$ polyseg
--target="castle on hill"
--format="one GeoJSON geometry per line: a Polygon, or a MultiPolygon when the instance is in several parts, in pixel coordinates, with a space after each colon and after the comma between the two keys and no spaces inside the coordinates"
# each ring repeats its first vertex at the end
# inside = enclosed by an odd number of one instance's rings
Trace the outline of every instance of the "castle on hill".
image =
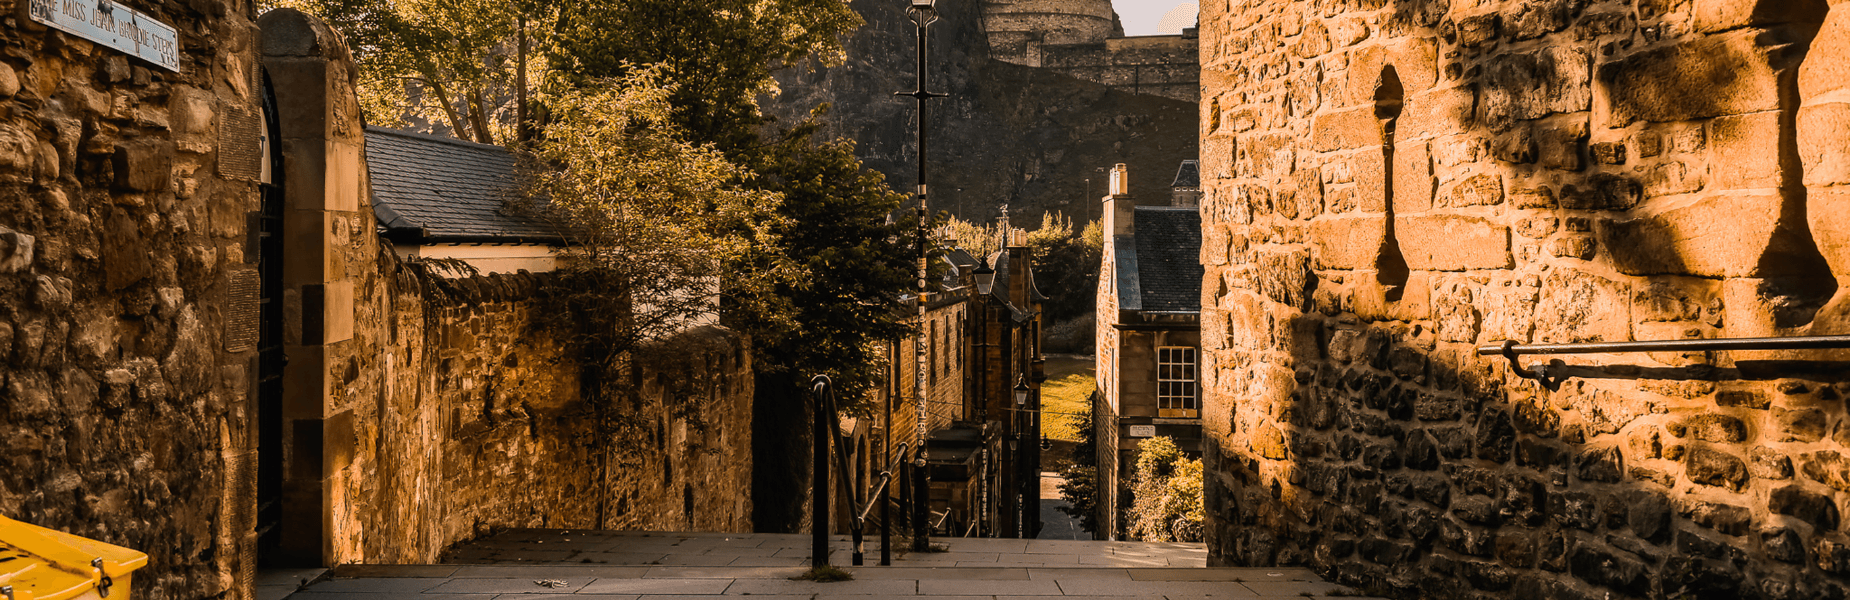
{"type": "Polygon", "coordinates": [[[1199,95],[1198,39],[1194,28],[1185,28],[1181,34],[1127,37],[1109,0],[987,0],[984,5],[984,22],[992,58],[1014,64],[1051,69],[1070,76],[1107,85],[1115,89],[1197,103],[1199,95]]]}

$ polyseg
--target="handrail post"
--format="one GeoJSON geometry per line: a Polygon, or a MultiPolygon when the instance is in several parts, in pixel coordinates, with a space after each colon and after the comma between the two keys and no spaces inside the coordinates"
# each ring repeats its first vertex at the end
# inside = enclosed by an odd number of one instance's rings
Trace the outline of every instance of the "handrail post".
{"type": "Polygon", "coordinates": [[[814,448],[812,470],[812,504],[813,508],[812,527],[812,568],[829,566],[828,530],[829,526],[829,488],[828,484],[830,432],[824,419],[824,405],[821,396],[827,390],[828,382],[826,376],[817,376],[811,389],[814,400],[812,404],[814,412],[813,425],[814,448]]]}
{"type": "Polygon", "coordinates": [[[880,516],[881,522],[881,551],[880,566],[891,566],[891,503],[888,489],[891,485],[891,472],[889,467],[886,477],[886,483],[880,493],[878,498],[881,508],[880,516]]]}

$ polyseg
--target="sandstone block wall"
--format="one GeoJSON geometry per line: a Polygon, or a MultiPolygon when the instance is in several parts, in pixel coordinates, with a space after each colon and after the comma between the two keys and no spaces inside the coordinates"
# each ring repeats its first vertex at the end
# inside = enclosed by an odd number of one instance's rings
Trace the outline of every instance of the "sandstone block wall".
{"type": "Polygon", "coordinates": [[[1845,14],[1816,1],[1678,0],[1333,0],[1286,2],[1204,3],[1202,16],[1203,284],[1209,535],[1212,561],[1225,564],[1304,564],[1348,585],[1402,596],[1566,598],[1674,597],[1841,598],[1850,593],[1850,539],[1844,532],[1850,362],[1833,352],[1656,353],[1562,357],[1567,377],[1551,387],[1515,376],[1502,359],[1475,356],[1476,345],[1827,334],[1842,331],[1838,282],[1850,283],[1833,195],[1847,131],[1834,115],[1845,14]]]}
{"type": "Polygon", "coordinates": [[[257,203],[255,173],[236,168],[237,156],[221,151],[221,140],[242,133],[237,121],[259,109],[254,74],[256,31],[246,2],[160,3],[131,0],[122,4],[178,29],[180,73],[169,72],[115,50],[33,24],[20,1],[0,2],[6,26],[0,28],[0,465],[0,512],[21,520],[151,552],[150,565],[135,578],[138,596],[157,598],[210,597],[233,588],[253,566],[245,555],[254,506],[238,503],[250,475],[237,458],[253,444],[246,393],[250,353],[230,351],[228,297],[234,272],[248,268],[245,217],[257,203]]]}
{"type": "Polygon", "coordinates": [[[0,400],[0,512],[17,519],[148,552],[150,564],[136,575],[137,596],[156,598],[249,598],[257,564],[432,561],[445,546],[491,527],[537,526],[749,530],[751,361],[746,340],[718,328],[696,330],[648,354],[662,358],[640,365],[641,400],[625,409],[620,436],[595,435],[586,422],[576,360],[531,322],[535,282],[522,277],[440,281],[405,266],[380,244],[370,209],[349,54],[333,31],[298,12],[275,10],[259,25],[247,3],[202,1],[177,4],[124,3],[179,30],[181,72],[170,73],[75,37],[38,27],[13,10],[0,34],[0,400]],[[270,178],[281,191],[282,258],[274,271],[259,273],[258,233],[265,90],[279,99],[270,178]],[[258,290],[265,277],[277,277],[280,343],[288,360],[276,399],[258,394],[258,290]],[[264,436],[278,436],[282,551],[260,553],[255,527],[264,436]],[[281,415],[282,432],[261,433],[258,413],[281,415]]]}

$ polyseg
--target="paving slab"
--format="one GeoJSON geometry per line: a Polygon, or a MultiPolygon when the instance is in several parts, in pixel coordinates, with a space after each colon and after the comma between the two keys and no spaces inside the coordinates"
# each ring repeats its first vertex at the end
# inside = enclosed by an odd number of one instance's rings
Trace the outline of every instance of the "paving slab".
{"type": "Polygon", "coordinates": [[[348,593],[363,592],[413,594],[423,592],[444,583],[446,579],[382,577],[382,578],[348,579],[334,579],[324,580],[308,586],[307,591],[327,593],[348,593]]]}
{"type": "Polygon", "coordinates": [[[706,594],[715,595],[723,593],[734,581],[729,579],[597,579],[577,591],[589,594],[706,594]]]}
{"type": "Polygon", "coordinates": [[[1154,582],[1129,580],[1116,581],[1058,579],[1056,581],[1064,594],[1069,596],[1092,595],[1119,595],[1149,597],[1173,594],[1196,594],[1235,597],[1255,597],[1259,595],[1240,583],[1231,582],[1175,581],[1154,582]]]}
{"type": "Polygon", "coordinates": [[[451,579],[436,587],[429,589],[427,593],[465,593],[524,594],[572,594],[582,589],[595,580],[591,578],[579,578],[563,579],[540,576],[517,578],[465,578],[451,579]]]}
{"type": "Polygon", "coordinates": [[[739,595],[790,594],[825,594],[843,596],[855,595],[862,596],[909,596],[917,594],[918,584],[917,580],[855,580],[825,583],[806,581],[759,579],[743,579],[734,581],[724,594],[731,596],[739,595]]]}
{"type": "Polygon", "coordinates": [[[802,575],[807,569],[790,567],[690,567],[663,566],[649,568],[643,578],[658,579],[785,579],[802,575]]]}
{"type": "Polygon", "coordinates": [[[923,580],[922,580],[918,582],[918,593],[923,596],[962,595],[978,595],[983,594],[1029,596],[1054,596],[1063,595],[1056,582],[1046,580],[1000,581],[923,580]]]}
{"type": "Polygon", "coordinates": [[[903,567],[897,566],[881,567],[845,567],[858,580],[881,579],[944,580],[989,581],[1022,580],[1031,579],[1027,569],[1013,568],[903,567]]]}
{"type": "Polygon", "coordinates": [[[1117,580],[1131,580],[1130,570],[1122,568],[1063,568],[1037,567],[1027,569],[1030,579],[1043,580],[1074,579],[1094,580],[1098,579],[1117,580]]]}
{"type": "Polygon", "coordinates": [[[1260,595],[1271,596],[1334,596],[1345,593],[1351,593],[1350,589],[1340,585],[1319,581],[1298,581],[1296,582],[1247,582],[1242,584],[1260,595]]]}
{"type": "Polygon", "coordinates": [[[451,577],[460,578],[551,578],[557,579],[570,578],[641,578],[649,571],[651,567],[640,566],[562,565],[471,565],[458,567],[451,577]]]}

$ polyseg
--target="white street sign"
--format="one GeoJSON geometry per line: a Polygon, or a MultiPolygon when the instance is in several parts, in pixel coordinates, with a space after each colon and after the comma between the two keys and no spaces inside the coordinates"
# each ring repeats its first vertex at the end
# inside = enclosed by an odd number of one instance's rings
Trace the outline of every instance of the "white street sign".
{"type": "Polygon", "coordinates": [[[106,0],[30,0],[30,16],[32,20],[145,60],[170,71],[179,72],[177,32],[174,28],[138,12],[106,0]]]}

